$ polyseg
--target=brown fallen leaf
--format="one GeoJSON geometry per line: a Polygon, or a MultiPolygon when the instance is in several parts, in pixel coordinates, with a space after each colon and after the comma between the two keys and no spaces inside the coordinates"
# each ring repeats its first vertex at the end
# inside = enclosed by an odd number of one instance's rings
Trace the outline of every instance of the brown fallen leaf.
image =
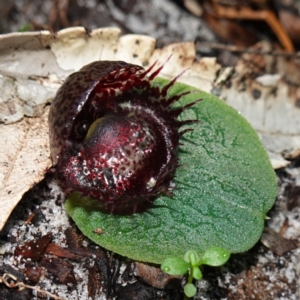
{"type": "Polygon", "coordinates": [[[134,265],[134,271],[136,275],[140,277],[143,281],[150,285],[160,289],[173,289],[180,288],[182,279],[183,279],[183,276],[175,276],[164,273],[158,266],[153,266],[143,263],[139,262],[135,262],[134,265]]]}
{"type": "Polygon", "coordinates": [[[54,257],[50,258],[42,258],[42,259],[39,264],[43,267],[49,272],[55,275],[58,279],[60,283],[66,284],[70,284],[75,285],[76,283],[76,279],[74,273],[73,266],[69,261],[59,258],[54,257]]]}
{"type": "Polygon", "coordinates": [[[42,276],[45,276],[47,272],[46,271],[45,269],[34,264],[35,265],[30,265],[25,267],[24,272],[24,273],[29,280],[34,283],[38,283],[42,276]]]}
{"type": "Polygon", "coordinates": [[[277,255],[280,256],[284,255],[287,252],[297,248],[297,246],[295,242],[291,240],[289,240],[281,236],[273,230],[270,228],[266,228],[261,238],[261,242],[268,248],[277,255]]]}
{"type": "Polygon", "coordinates": [[[79,257],[75,254],[71,252],[66,248],[64,248],[59,245],[55,243],[50,243],[49,245],[48,243],[46,250],[45,248],[45,253],[57,256],[61,258],[66,258],[74,260],[77,260],[78,258],[79,257]]]}
{"type": "Polygon", "coordinates": [[[102,293],[103,292],[107,293],[107,290],[103,291],[103,279],[101,275],[102,275],[99,271],[97,264],[92,264],[94,265],[90,265],[87,267],[88,271],[88,294],[89,298],[94,299],[100,298],[100,297],[102,293]]]}
{"type": "Polygon", "coordinates": [[[19,257],[25,260],[29,259],[30,261],[35,262],[39,261],[44,253],[47,246],[50,242],[54,236],[50,233],[49,233],[45,235],[36,240],[31,240],[24,244],[16,248],[14,255],[19,257]]]}

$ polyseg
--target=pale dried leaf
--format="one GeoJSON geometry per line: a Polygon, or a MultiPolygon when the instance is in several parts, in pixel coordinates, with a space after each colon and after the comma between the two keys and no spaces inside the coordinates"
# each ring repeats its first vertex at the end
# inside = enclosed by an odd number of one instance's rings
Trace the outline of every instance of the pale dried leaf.
{"type": "Polygon", "coordinates": [[[0,97],[0,122],[8,124],[16,122],[22,119],[24,115],[33,117],[42,115],[44,105],[52,99],[62,82],[60,78],[65,78],[68,74],[57,65],[55,54],[47,47],[54,38],[47,30],[40,32],[14,33],[0,36],[0,88],[1,92],[0,97]]]}
{"type": "Polygon", "coordinates": [[[40,32],[35,32],[15,33],[0,35],[0,68],[1,74],[5,74],[14,77],[23,77],[27,78],[30,76],[38,76],[45,77],[51,74],[56,74],[59,78],[65,76],[65,72],[58,66],[55,56],[47,46],[56,38],[49,31],[42,31],[40,32]]]}
{"type": "Polygon", "coordinates": [[[276,87],[279,82],[279,81],[282,77],[282,75],[278,74],[264,74],[264,75],[257,77],[255,80],[263,86],[268,87],[276,87]]]}
{"type": "Polygon", "coordinates": [[[89,33],[82,27],[74,27],[61,30],[56,34],[56,38],[48,41],[43,45],[50,46],[57,60],[58,65],[64,70],[70,70],[73,72],[78,70],[83,66],[91,62],[98,60],[113,60],[114,56],[114,48],[119,41],[120,29],[116,28],[109,28],[97,29],[89,33]]]}
{"type": "Polygon", "coordinates": [[[57,90],[61,83],[55,76],[48,76],[47,78],[35,77],[24,78],[20,77],[16,77],[14,78],[10,76],[0,74],[0,89],[2,93],[0,96],[0,123],[10,124],[21,120],[24,116],[37,117],[42,115],[45,104],[51,101],[55,95],[57,90]]]}
{"type": "Polygon", "coordinates": [[[151,57],[155,48],[155,44],[156,42],[154,38],[148,36],[142,35],[131,34],[120,37],[118,44],[116,48],[116,54],[113,60],[123,60],[127,62],[140,65],[144,67],[148,65],[149,60],[151,57]]]}
{"type": "Polygon", "coordinates": [[[41,118],[25,118],[21,121],[10,125],[0,126],[0,139],[1,141],[0,148],[0,230],[1,230],[10,214],[25,192],[29,190],[32,186],[44,178],[45,172],[51,165],[49,149],[47,115],[48,117],[48,110],[47,108],[41,118]]]}
{"type": "Polygon", "coordinates": [[[216,61],[216,58],[205,58],[195,59],[196,55],[194,43],[190,42],[186,42],[182,43],[178,43],[169,45],[161,49],[156,49],[150,59],[150,65],[156,61],[158,61],[158,65],[166,64],[159,75],[168,79],[172,79],[183,72],[185,72],[178,79],[178,81],[193,86],[197,87],[209,93],[210,93],[213,87],[213,83],[216,78],[217,73],[221,67],[216,61]],[[169,58],[170,58],[170,62],[166,63],[169,58]]]}
{"type": "MultiPolygon", "coordinates": [[[[300,152],[300,109],[299,105],[300,93],[299,78],[300,80],[300,71],[295,62],[293,69],[289,64],[289,59],[266,56],[244,54],[233,69],[234,71],[221,81],[217,81],[215,86],[220,88],[218,95],[230,105],[239,111],[251,124],[260,136],[260,138],[268,152],[274,168],[279,168],[290,164],[286,159],[292,159],[298,156],[300,152]],[[266,74],[255,77],[255,73],[262,72],[262,70],[266,70],[266,74]],[[281,73],[268,74],[267,72],[271,69],[281,73]],[[292,79],[286,79],[291,76],[290,72],[293,73],[292,79]]],[[[263,43],[257,46],[263,51],[270,51],[269,44],[263,43]]]]}

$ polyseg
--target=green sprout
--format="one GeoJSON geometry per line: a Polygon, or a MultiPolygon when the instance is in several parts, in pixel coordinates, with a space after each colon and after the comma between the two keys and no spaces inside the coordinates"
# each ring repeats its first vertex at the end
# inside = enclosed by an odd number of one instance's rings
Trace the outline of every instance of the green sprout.
{"type": "Polygon", "coordinates": [[[201,271],[199,267],[202,265],[216,266],[220,266],[226,263],[230,256],[230,252],[222,248],[218,247],[211,247],[204,252],[202,256],[199,256],[196,251],[190,250],[185,253],[184,258],[175,256],[169,257],[162,262],[161,268],[165,273],[176,276],[180,276],[187,273],[189,274],[187,283],[184,287],[185,300],[192,297],[196,295],[197,290],[195,285],[193,284],[193,280],[200,280],[203,276],[201,271]]]}

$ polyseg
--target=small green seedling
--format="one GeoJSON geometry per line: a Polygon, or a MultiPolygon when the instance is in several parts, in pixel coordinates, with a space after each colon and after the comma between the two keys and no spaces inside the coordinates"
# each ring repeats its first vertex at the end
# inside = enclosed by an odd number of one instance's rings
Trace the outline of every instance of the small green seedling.
{"type": "Polygon", "coordinates": [[[199,267],[202,265],[216,266],[220,266],[226,263],[230,256],[230,252],[222,248],[218,247],[211,247],[204,252],[202,256],[198,255],[196,251],[190,250],[185,253],[184,258],[172,256],[165,259],[161,265],[161,269],[166,273],[171,275],[180,276],[189,273],[188,280],[187,284],[184,287],[185,299],[195,296],[197,291],[196,286],[192,282],[194,279],[199,281],[202,277],[202,273],[199,267]]]}

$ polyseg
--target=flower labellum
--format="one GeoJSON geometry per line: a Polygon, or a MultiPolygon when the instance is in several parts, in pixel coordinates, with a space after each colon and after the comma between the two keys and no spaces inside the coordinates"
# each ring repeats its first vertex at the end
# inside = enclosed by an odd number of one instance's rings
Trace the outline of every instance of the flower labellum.
{"type": "Polygon", "coordinates": [[[178,121],[177,118],[185,108],[190,107],[198,101],[192,103],[184,107],[172,108],[173,104],[187,93],[169,97],[167,92],[174,84],[177,78],[173,79],[169,84],[161,88],[150,82],[160,73],[162,66],[154,70],[155,64],[146,70],[139,66],[120,61],[98,61],[87,65],[77,72],[70,75],[58,91],[50,110],[49,119],[51,155],[58,179],[66,191],[76,190],[82,195],[98,199],[105,207],[109,206],[112,212],[120,211],[124,208],[132,208],[134,212],[142,203],[150,203],[161,194],[171,194],[174,187],[172,181],[176,169],[179,165],[178,150],[180,136],[190,129],[179,132],[179,128],[183,125],[197,120],[178,121]]]}

